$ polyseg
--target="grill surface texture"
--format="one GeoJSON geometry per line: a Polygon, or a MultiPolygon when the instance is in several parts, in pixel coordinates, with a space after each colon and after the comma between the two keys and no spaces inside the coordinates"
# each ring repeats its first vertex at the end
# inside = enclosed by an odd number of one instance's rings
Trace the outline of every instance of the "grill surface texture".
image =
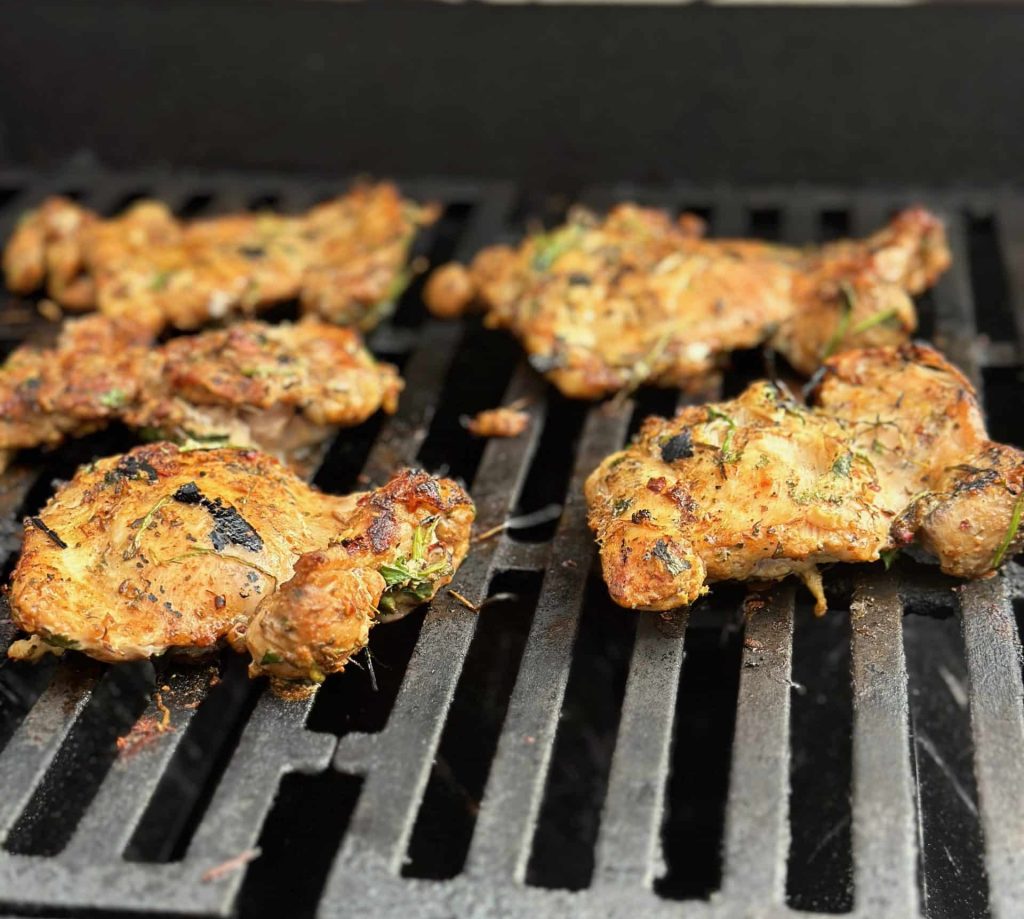
{"type": "MultiPolygon", "coordinates": [[[[1018,613],[1024,610],[1024,570],[1014,563],[992,580],[962,585],[911,559],[826,573],[830,613],[817,621],[793,579],[774,588],[764,608],[745,621],[743,590],[722,584],[691,610],[658,616],[616,609],[598,580],[580,485],[604,455],[620,447],[646,414],[673,411],[676,394],[646,389],[613,407],[569,402],[544,385],[509,339],[472,319],[448,324],[427,318],[417,281],[369,343],[377,355],[399,363],[407,383],[397,415],[339,434],[313,481],[337,493],[386,478],[397,464],[418,464],[464,478],[477,502],[480,534],[516,517],[526,521],[477,543],[452,585],[479,613],[444,590],[428,608],[373,633],[374,684],[363,660],[306,702],[281,702],[227,658],[190,664],[161,661],[110,669],[80,658],[0,667],[0,912],[16,915],[214,916],[665,916],[720,919],[848,914],[860,917],[1018,917],[1024,912],[1024,722],[1018,613]],[[481,442],[462,429],[459,416],[523,399],[532,422],[519,438],[481,442]]],[[[588,189],[581,198],[597,208],[625,199],[707,215],[714,235],[758,235],[796,243],[865,233],[906,203],[921,202],[948,220],[955,267],[920,304],[922,331],[964,369],[984,395],[994,437],[1021,444],[1021,349],[1024,345],[1024,197],[985,191],[621,186],[588,189]]],[[[0,238],[7,238],[19,214],[48,194],[67,193],[108,214],[141,195],[161,197],[182,214],[205,215],[264,205],[296,211],[345,187],[328,176],[109,171],[75,162],[49,172],[0,170],[0,238]]],[[[445,204],[445,216],[417,245],[435,264],[517,236],[530,221],[556,222],[568,202],[504,184],[453,179],[402,181],[404,193],[445,204]]],[[[47,454],[29,454],[0,480],[0,556],[10,572],[20,524],[80,462],[128,447],[132,435],[116,428],[47,454]]],[[[47,330],[33,303],[4,295],[0,341],[5,350],[47,330]]],[[[726,396],[765,372],[760,353],[737,356],[723,383],[726,396]]]]}

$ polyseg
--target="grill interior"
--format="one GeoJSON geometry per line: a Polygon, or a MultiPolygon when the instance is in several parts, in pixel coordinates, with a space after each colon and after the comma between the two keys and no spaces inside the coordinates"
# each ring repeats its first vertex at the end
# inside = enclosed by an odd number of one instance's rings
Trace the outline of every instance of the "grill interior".
{"type": "MultiPolygon", "coordinates": [[[[375,352],[401,365],[407,386],[397,415],[340,434],[314,479],[332,492],[383,479],[398,464],[415,463],[465,479],[478,503],[480,532],[515,516],[524,524],[478,544],[451,586],[484,609],[476,615],[443,592],[431,606],[372,634],[375,688],[366,669],[352,666],[305,703],[282,702],[246,679],[241,659],[231,657],[190,667],[159,662],[110,668],[82,659],[0,667],[0,910],[24,915],[526,915],[763,916],[1015,916],[1024,897],[1024,721],[1017,621],[1024,595],[1019,566],[989,581],[961,585],[916,562],[834,569],[825,579],[832,611],[820,621],[791,581],[776,588],[766,609],[744,624],[744,591],[722,584],[688,613],[638,615],[612,606],[597,575],[580,486],[585,475],[651,412],[672,412],[676,394],[646,389],[616,410],[565,401],[527,369],[513,341],[472,321],[442,324],[425,318],[417,283],[404,295],[394,318],[369,339],[375,352]],[[518,440],[479,442],[466,435],[458,417],[517,398],[527,398],[534,423],[518,440]],[[172,729],[157,732],[163,705],[172,729]]],[[[1024,201],[985,192],[619,187],[591,188],[580,197],[598,208],[623,198],[706,214],[712,232],[802,242],[870,231],[898,207],[919,200],[946,217],[955,255],[954,268],[920,304],[923,334],[936,340],[984,391],[994,437],[1022,442],[1019,346],[1024,330],[1024,201]]],[[[0,238],[6,238],[20,212],[51,192],[69,194],[108,214],[145,193],[193,216],[262,205],[297,210],[343,187],[328,177],[181,173],[111,173],[76,162],[54,172],[0,171],[0,238]]],[[[557,220],[568,202],[504,184],[413,179],[402,190],[446,203],[444,218],[419,244],[434,263],[516,236],[530,222],[557,220]]],[[[0,554],[10,572],[22,515],[33,512],[78,463],[131,445],[130,433],[113,430],[32,458],[0,480],[0,554]]],[[[6,350],[44,328],[32,303],[8,298],[0,315],[0,339],[6,350]]],[[[724,380],[729,395],[763,372],[762,355],[744,353],[724,380]]]]}

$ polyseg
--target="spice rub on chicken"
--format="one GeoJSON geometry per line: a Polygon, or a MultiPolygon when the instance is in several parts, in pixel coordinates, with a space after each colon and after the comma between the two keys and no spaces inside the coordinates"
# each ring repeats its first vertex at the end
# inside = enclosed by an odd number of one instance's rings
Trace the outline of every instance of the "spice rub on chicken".
{"type": "Polygon", "coordinates": [[[1024,544],[1019,526],[1024,505],[1024,451],[989,440],[974,391],[964,376],[933,349],[919,345],[847,351],[825,362],[808,407],[798,403],[771,382],[756,383],[731,402],[683,408],[674,419],[648,418],[632,445],[606,459],[585,483],[590,525],[596,534],[605,580],[616,603],[641,610],[665,610],[694,602],[713,582],[725,580],[775,580],[797,573],[814,593],[819,614],[826,609],[817,565],[833,562],[871,562],[914,541],[936,557],[944,573],[966,578],[987,577],[1024,544]]]}
{"type": "Polygon", "coordinates": [[[65,198],[51,198],[24,217],[7,245],[2,262],[9,288],[25,295],[45,285],[48,295],[68,309],[97,309],[114,317],[126,316],[155,330],[170,326],[188,330],[231,315],[251,315],[278,302],[299,298],[304,310],[336,323],[371,328],[387,314],[408,281],[407,258],[416,230],[435,221],[440,209],[433,205],[420,206],[402,197],[392,183],[358,185],[348,193],[295,216],[263,212],[181,222],[159,201],[140,201],[115,218],[105,219],[65,198]]]}
{"type": "Polygon", "coordinates": [[[339,427],[360,424],[379,409],[393,413],[403,384],[394,366],[376,362],[364,346],[358,332],[309,318],[294,324],[271,325],[253,320],[153,345],[148,330],[131,321],[96,315],[66,322],[54,348],[22,346],[0,368],[0,451],[55,445],[67,438],[91,432],[115,420],[165,439],[259,447],[297,466],[339,427]]]}
{"type": "Polygon", "coordinates": [[[434,314],[453,317],[474,303],[484,309],[488,326],[508,329],[521,340],[534,366],[569,397],[596,398],[645,383],[697,390],[729,352],[769,342],[808,376],[830,355],[846,348],[901,344],[917,325],[911,296],[928,288],[949,265],[950,256],[941,221],[922,209],[906,210],[871,237],[800,249],[746,240],[707,240],[695,233],[688,220],[681,226],[662,212],[624,203],[600,220],[584,209],[573,209],[565,226],[525,239],[518,248],[496,246],[482,250],[468,268],[453,263],[437,269],[428,281],[424,297],[434,314]]]}
{"type": "Polygon", "coordinates": [[[450,580],[467,552],[475,506],[465,492],[453,481],[406,469],[376,490],[340,497],[320,493],[271,458],[257,452],[225,449],[185,451],[166,443],[144,446],[81,468],[72,481],[62,486],[37,517],[26,519],[24,547],[9,588],[13,622],[31,636],[11,645],[9,656],[22,659],[73,648],[100,660],[113,662],[145,658],[171,651],[200,651],[226,640],[237,650],[252,653],[251,675],[268,674],[282,686],[311,687],[344,666],[367,642],[370,627],[428,600],[450,580]]]}

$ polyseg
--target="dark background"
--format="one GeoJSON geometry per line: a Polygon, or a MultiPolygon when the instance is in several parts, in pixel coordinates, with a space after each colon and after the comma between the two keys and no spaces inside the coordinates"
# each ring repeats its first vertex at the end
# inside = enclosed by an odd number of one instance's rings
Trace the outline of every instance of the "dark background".
{"type": "Polygon", "coordinates": [[[644,181],[984,184],[1017,182],[1024,157],[1021,53],[1024,48],[1024,8],[1007,6],[855,8],[720,8],[701,5],[636,7],[212,0],[14,3],[0,0],[0,161],[31,163],[58,160],[86,148],[111,165],[179,164],[407,175],[446,174],[513,177],[537,186],[573,187],[584,182],[611,178],[644,181]]]}

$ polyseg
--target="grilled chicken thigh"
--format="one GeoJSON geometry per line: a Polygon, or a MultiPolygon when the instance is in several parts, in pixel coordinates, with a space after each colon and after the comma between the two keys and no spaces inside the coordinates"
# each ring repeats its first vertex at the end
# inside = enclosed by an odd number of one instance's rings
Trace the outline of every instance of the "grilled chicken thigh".
{"type": "Polygon", "coordinates": [[[128,317],[157,331],[168,325],[187,330],[230,315],[251,315],[274,303],[298,297],[305,311],[336,323],[371,328],[385,316],[407,282],[406,261],[414,233],[437,218],[436,206],[420,206],[402,198],[394,185],[385,183],[357,186],[346,195],[317,206],[297,217],[267,212],[184,222],[177,220],[161,202],[139,201],[117,218],[106,220],[66,199],[53,197],[23,219],[4,252],[4,269],[10,289],[28,294],[45,284],[49,295],[69,309],[97,309],[113,317],[128,317]]]}
{"type": "Polygon", "coordinates": [[[674,419],[648,418],[633,444],[605,460],[586,482],[590,526],[597,535],[604,577],[617,604],[643,610],[665,610],[693,602],[719,580],[775,580],[794,573],[805,579],[823,613],[825,602],[816,565],[832,562],[868,562],[915,541],[936,556],[944,572],[969,579],[987,576],[1024,544],[1024,533],[1017,531],[1024,505],[1024,451],[990,441],[970,382],[935,351],[921,345],[848,351],[825,362],[809,408],[797,403],[772,382],[755,383],[732,402],[683,408],[674,419]]]}
{"type": "Polygon", "coordinates": [[[251,676],[264,673],[281,682],[311,687],[339,669],[365,644],[371,626],[431,598],[451,577],[466,554],[475,507],[456,483],[407,469],[377,490],[338,498],[318,492],[271,458],[253,451],[225,449],[183,451],[167,443],[148,445],[82,468],[26,526],[24,548],[12,578],[10,597],[13,621],[32,637],[12,644],[9,655],[20,659],[72,647],[105,662],[141,659],[171,651],[201,651],[226,639],[236,650],[252,652],[251,676]]]}
{"type": "Polygon", "coordinates": [[[570,397],[595,398],[644,383],[697,389],[730,351],[770,342],[799,370],[810,375],[823,359],[844,348],[904,343],[915,327],[916,317],[910,295],[924,290],[947,268],[950,258],[941,222],[921,209],[905,211],[867,240],[838,242],[816,248],[798,249],[744,240],[704,240],[686,219],[681,227],[659,211],[621,204],[601,220],[581,208],[573,211],[564,227],[528,238],[516,249],[499,245],[481,251],[468,269],[453,263],[434,272],[424,291],[428,306],[439,316],[455,316],[474,302],[485,308],[487,325],[508,329],[522,341],[534,366],[570,397]]]}
{"type": "Polygon", "coordinates": [[[167,439],[259,447],[300,468],[314,446],[326,440],[337,427],[359,424],[379,409],[394,412],[402,383],[393,365],[377,363],[363,345],[358,332],[308,318],[298,323],[272,326],[255,320],[176,339],[156,347],[147,329],[126,320],[95,315],[66,323],[54,348],[18,348],[0,369],[0,451],[55,445],[67,437],[84,434],[117,420],[167,439]]]}

